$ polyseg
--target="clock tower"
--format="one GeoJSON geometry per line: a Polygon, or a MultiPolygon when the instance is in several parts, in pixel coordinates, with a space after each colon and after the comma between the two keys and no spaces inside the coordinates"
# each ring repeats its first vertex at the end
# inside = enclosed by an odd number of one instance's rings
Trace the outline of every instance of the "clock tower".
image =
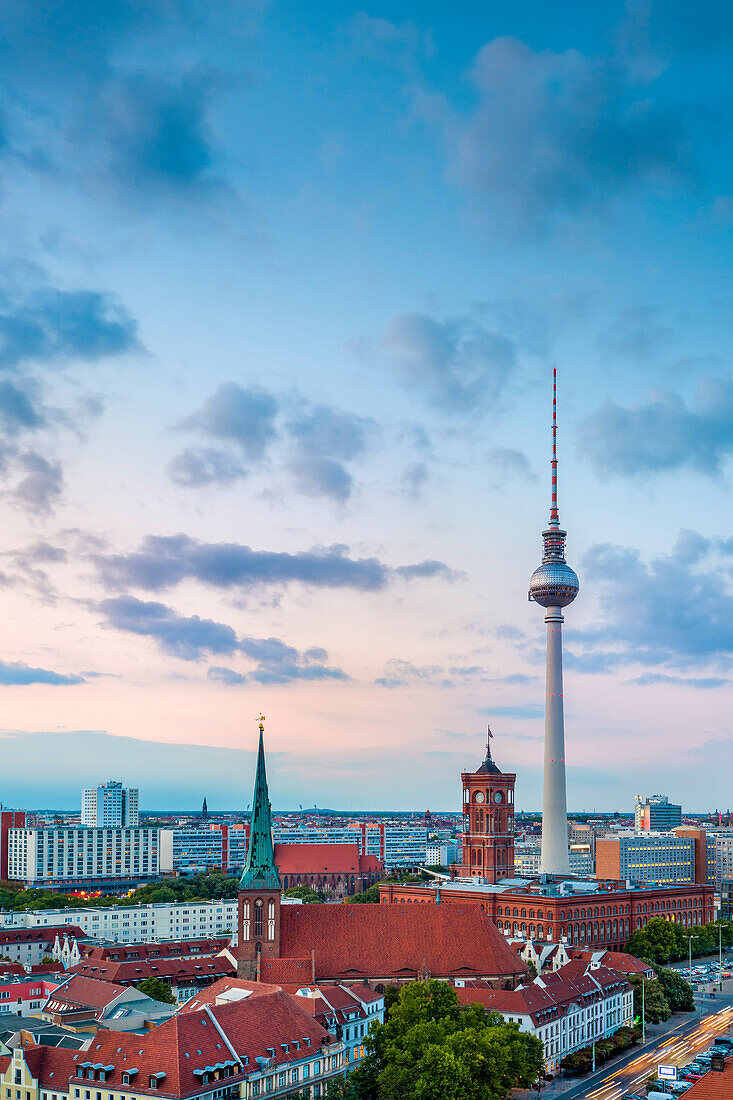
{"type": "Polygon", "coordinates": [[[514,876],[514,791],[516,774],[501,772],[492,759],[490,741],[493,735],[488,729],[486,758],[476,772],[462,773],[463,801],[462,864],[454,866],[454,871],[462,877],[475,877],[489,883],[494,883],[514,876]]]}

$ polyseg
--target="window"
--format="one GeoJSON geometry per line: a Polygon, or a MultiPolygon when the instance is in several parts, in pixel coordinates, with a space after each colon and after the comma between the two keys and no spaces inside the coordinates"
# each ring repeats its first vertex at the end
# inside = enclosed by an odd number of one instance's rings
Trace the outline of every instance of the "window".
{"type": "Polygon", "coordinates": [[[263,935],[263,900],[258,898],[255,902],[254,921],[254,933],[255,937],[263,935]]]}
{"type": "Polygon", "coordinates": [[[287,1075],[285,1071],[279,1073],[278,1078],[278,1087],[283,1088],[286,1083],[286,1079],[287,1075]]]}

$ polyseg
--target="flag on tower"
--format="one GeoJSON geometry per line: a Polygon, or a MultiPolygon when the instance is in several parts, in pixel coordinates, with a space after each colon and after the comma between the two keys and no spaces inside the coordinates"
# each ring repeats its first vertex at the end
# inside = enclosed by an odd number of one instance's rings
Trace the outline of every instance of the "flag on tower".
{"type": "Polygon", "coordinates": [[[493,735],[490,729],[490,727],[491,726],[487,725],[487,729],[488,735],[489,738],[493,738],[493,735]]]}

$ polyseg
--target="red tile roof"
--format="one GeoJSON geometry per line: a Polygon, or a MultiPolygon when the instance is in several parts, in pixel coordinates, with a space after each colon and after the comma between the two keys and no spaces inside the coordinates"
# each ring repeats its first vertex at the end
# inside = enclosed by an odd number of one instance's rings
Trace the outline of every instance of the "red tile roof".
{"type": "Polygon", "coordinates": [[[261,978],[265,981],[281,985],[298,985],[310,984],[313,980],[313,971],[312,960],[309,956],[302,958],[284,958],[268,960],[263,960],[261,966],[261,978]]]}
{"type": "Polygon", "coordinates": [[[203,983],[227,975],[234,975],[235,969],[229,959],[223,956],[202,956],[189,959],[147,959],[122,961],[86,959],[69,968],[69,972],[128,985],[135,984],[149,977],[167,978],[172,984],[200,979],[203,983]]]}
{"type": "Polygon", "coordinates": [[[119,944],[78,944],[83,958],[110,960],[118,961],[179,958],[194,957],[198,958],[217,954],[230,943],[230,937],[211,938],[211,939],[119,944]]]}
{"type": "MultiPolygon", "coordinates": [[[[77,1065],[85,1061],[113,1066],[106,1079],[106,1089],[134,1088],[136,1093],[149,1091],[149,1076],[162,1073],[156,1093],[165,1096],[181,1097],[202,1091],[201,1075],[193,1071],[218,1064],[234,1062],[228,1042],[235,1052],[245,1075],[258,1071],[257,1057],[268,1058],[268,1048],[274,1049],[273,1066],[278,1067],[303,1059],[307,1049],[316,1054],[328,1033],[281,989],[263,995],[187,1013],[180,1013],[144,1036],[107,1032],[98,1032],[88,1051],[77,1055],[77,1065]],[[122,1085],[122,1073],[133,1071],[137,1071],[131,1085],[122,1085]],[[300,1043],[300,1050],[293,1046],[295,1040],[300,1043]]],[[[241,1079],[242,1074],[238,1071],[230,1081],[241,1079]]]]}
{"type": "Polygon", "coordinates": [[[684,1095],[692,1100],[730,1100],[733,1095],[733,1058],[725,1058],[725,1068],[723,1072],[709,1070],[703,1077],[692,1086],[684,1095]]]}
{"type": "Polygon", "coordinates": [[[70,935],[82,937],[86,934],[77,926],[67,925],[35,928],[0,929],[0,947],[4,944],[31,943],[45,943],[52,944],[57,936],[70,935]]]}
{"type": "Polygon", "coordinates": [[[3,1074],[7,1069],[12,1059],[8,1056],[0,1055],[0,1074],[3,1074]]]}
{"type": "Polygon", "coordinates": [[[92,1008],[96,1010],[103,1009],[125,990],[125,986],[68,971],[69,978],[49,995],[48,1011],[60,1011],[53,1006],[57,1004],[77,1008],[92,1008]]]}
{"type": "Polygon", "coordinates": [[[217,999],[231,990],[239,990],[246,991],[249,997],[263,995],[280,990],[280,985],[258,982],[254,982],[242,979],[225,977],[220,979],[206,988],[200,991],[181,1006],[178,1014],[199,1010],[206,1005],[212,1005],[216,1003],[217,999]]]}
{"type": "Polygon", "coordinates": [[[69,1079],[75,1071],[75,1052],[65,1048],[52,1047],[41,1045],[31,1045],[24,1048],[24,1055],[26,1063],[30,1072],[43,1088],[53,1088],[67,1093],[69,1079]]]}
{"type": "Polygon", "coordinates": [[[281,843],[274,846],[276,864],[281,875],[304,874],[352,874],[356,875],[360,873],[358,844],[293,844],[281,843]]]}
{"type": "Polygon", "coordinates": [[[12,975],[26,975],[27,973],[23,966],[17,963],[0,962],[0,978],[12,975]]]}
{"type": "MultiPolygon", "coordinates": [[[[315,948],[315,980],[352,980],[368,977],[415,977],[423,966],[435,977],[513,977],[527,974],[528,970],[483,910],[477,905],[446,905],[344,904],[286,906],[281,909],[281,928],[280,963],[293,958],[306,959],[315,948]]],[[[276,966],[262,966],[262,978],[270,981],[283,982],[276,966]]]]}

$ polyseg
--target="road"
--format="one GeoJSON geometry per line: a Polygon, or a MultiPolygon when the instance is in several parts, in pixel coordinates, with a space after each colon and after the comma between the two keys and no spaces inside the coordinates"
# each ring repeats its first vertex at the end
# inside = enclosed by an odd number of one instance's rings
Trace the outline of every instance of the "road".
{"type": "MultiPolygon", "coordinates": [[[[633,1048],[629,1053],[607,1064],[595,1074],[578,1079],[568,1078],[557,1078],[540,1093],[542,1100],[555,1100],[561,1096],[565,1100],[618,1100],[626,1092],[639,1092],[642,1096],[646,1095],[644,1083],[651,1074],[655,1076],[659,1064],[685,1065],[691,1061],[695,1055],[710,1046],[716,1035],[728,1035],[733,1027],[733,981],[726,981],[722,995],[706,1000],[696,997],[697,1008],[695,1014],[673,1017],[670,1025],[660,1025],[661,1032],[650,1040],[647,1028],[647,1043],[642,1047],[633,1048]]],[[[536,1098],[536,1092],[517,1092],[517,1097],[536,1098]]]]}

